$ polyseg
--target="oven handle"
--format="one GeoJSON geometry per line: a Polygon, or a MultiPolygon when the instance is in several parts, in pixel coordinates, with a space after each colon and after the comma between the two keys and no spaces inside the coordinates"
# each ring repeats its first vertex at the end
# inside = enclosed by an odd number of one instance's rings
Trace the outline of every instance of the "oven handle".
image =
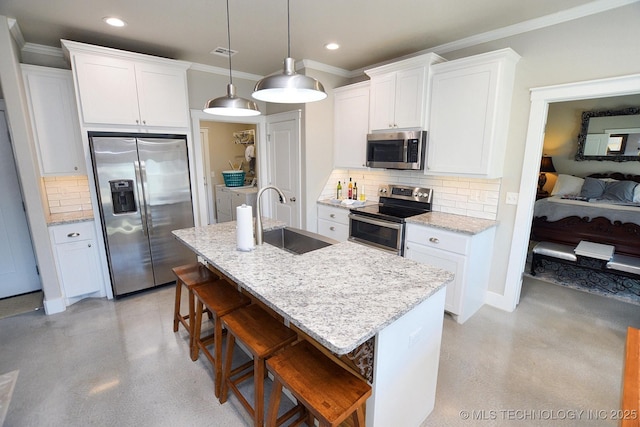
{"type": "Polygon", "coordinates": [[[351,219],[362,222],[382,227],[398,230],[402,229],[402,223],[397,223],[391,222],[378,220],[367,217],[360,215],[350,213],[348,216],[351,219]]]}

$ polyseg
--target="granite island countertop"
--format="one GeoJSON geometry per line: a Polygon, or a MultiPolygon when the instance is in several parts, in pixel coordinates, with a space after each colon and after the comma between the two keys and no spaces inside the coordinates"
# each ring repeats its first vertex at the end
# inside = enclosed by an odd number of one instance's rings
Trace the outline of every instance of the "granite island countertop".
{"type": "Polygon", "coordinates": [[[429,226],[455,232],[471,235],[478,234],[490,228],[497,226],[497,221],[477,218],[454,214],[439,212],[430,212],[407,218],[405,222],[413,224],[429,226]]]}
{"type": "MultiPolygon", "coordinates": [[[[172,231],[176,238],[257,298],[335,354],[341,355],[350,352],[432,295],[454,278],[452,273],[353,242],[343,242],[298,256],[267,244],[260,245],[250,252],[236,251],[236,222],[223,223],[172,231]]],[[[284,224],[264,219],[264,229],[279,228],[284,224]]]]}

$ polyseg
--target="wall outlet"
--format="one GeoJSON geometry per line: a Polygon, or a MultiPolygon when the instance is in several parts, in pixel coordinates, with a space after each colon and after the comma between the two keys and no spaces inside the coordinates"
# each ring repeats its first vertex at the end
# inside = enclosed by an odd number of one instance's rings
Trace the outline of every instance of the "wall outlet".
{"type": "Polygon", "coordinates": [[[519,193],[509,192],[507,192],[506,197],[506,204],[513,205],[517,205],[518,201],[519,193]]]}

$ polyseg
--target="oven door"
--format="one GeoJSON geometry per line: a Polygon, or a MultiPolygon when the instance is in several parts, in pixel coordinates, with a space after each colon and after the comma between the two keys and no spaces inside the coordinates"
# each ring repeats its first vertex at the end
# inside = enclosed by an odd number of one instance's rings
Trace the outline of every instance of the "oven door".
{"type": "Polygon", "coordinates": [[[349,216],[349,225],[350,233],[349,240],[382,249],[399,255],[403,255],[404,224],[392,222],[351,213],[349,216]]]}

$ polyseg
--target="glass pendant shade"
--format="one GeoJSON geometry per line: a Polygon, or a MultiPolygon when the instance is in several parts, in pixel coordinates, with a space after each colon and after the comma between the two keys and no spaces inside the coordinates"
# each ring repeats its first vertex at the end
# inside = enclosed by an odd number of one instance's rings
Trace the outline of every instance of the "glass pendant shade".
{"type": "Polygon", "coordinates": [[[227,86],[227,95],[207,101],[203,110],[205,113],[224,116],[255,116],[261,114],[255,102],[236,96],[235,91],[235,87],[231,82],[227,86]]]}
{"type": "Polygon", "coordinates": [[[326,98],[327,95],[322,84],[318,81],[310,77],[296,73],[294,69],[295,60],[289,57],[284,59],[284,69],[283,73],[270,76],[263,78],[256,84],[252,97],[261,101],[276,103],[304,103],[318,101],[326,98]]]}

